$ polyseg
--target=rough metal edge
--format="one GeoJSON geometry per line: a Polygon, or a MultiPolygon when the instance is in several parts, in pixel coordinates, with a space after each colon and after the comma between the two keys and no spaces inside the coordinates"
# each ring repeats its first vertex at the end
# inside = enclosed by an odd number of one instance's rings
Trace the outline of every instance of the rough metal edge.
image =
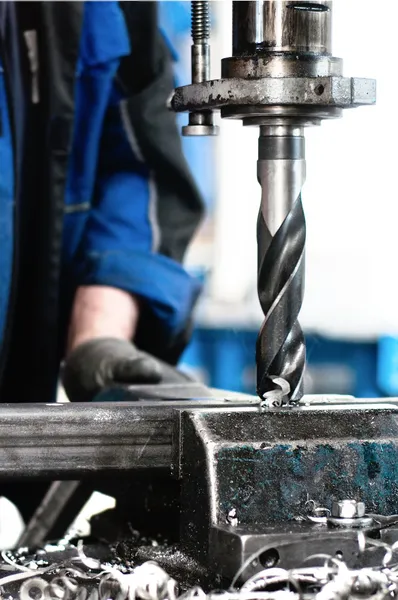
{"type": "Polygon", "coordinates": [[[313,78],[297,77],[287,77],[285,78],[267,78],[252,80],[246,80],[239,78],[233,78],[214,80],[185,86],[177,88],[171,100],[171,107],[177,112],[201,110],[207,108],[217,109],[226,106],[257,105],[298,105],[331,106],[346,108],[362,105],[373,105],[376,101],[376,81],[372,79],[337,77],[317,77],[313,78]]]}

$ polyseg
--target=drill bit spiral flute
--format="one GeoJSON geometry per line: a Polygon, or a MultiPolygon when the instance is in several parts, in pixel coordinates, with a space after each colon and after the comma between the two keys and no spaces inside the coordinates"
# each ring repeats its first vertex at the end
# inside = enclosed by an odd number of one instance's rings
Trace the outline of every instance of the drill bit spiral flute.
{"type": "Polygon", "coordinates": [[[266,405],[277,406],[299,402],[303,393],[303,377],[305,365],[305,341],[298,319],[304,292],[304,257],[306,230],[300,192],[305,180],[305,127],[320,124],[322,120],[341,117],[342,109],[375,103],[375,80],[343,77],[342,60],[331,56],[332,1],[249,0],[233,2],[233,56],[222,60],[222,79],[209,81],[209,2],[191,2],[193,18],[192,85],[177,88],[172,99],[172,108],[176,111],[190,111],[189,124],[183,130],[184,135],[210,135],[215,133],[212,111],[219,109],[223,118],[241,119],[244,125],[260,126],[257,178],[263,189],[257,227],[258,253],[258,294],[264,318],[258,337],[256,354],[257,372],[257,393],[266,405]]]}

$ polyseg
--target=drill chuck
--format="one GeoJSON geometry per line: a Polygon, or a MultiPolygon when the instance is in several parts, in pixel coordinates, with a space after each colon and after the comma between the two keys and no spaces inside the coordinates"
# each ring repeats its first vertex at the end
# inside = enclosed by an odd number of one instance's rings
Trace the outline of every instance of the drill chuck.
{"type": "Polygon", "coordinates": [[[296,402],[301,398],[305,360],[305,347],[304,338],[298,319],[304,292],[304,254],[306,227],[301,198],[301,190],[305,180],[305,148],[303,128],[289,126],[263,126],[260,130],[258,170],[258,179],[263,189],[257,227],[258,255],[258,294],[264,318],[258,337],[256,350],[257,374],[257,392],[261,399],[265,394],[270,404],[291,403],[296,402]],[[286,383],[286,394],[282,400],[276,385],[283,379],[286,383]]]}

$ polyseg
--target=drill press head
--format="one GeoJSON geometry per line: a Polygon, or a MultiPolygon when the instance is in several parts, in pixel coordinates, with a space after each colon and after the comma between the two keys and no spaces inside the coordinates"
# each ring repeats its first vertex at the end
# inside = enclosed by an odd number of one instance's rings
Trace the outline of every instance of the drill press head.
{"type": "MultiPolygon", "coordinates": [[[[238,0],[233,2],[233,56],[222,60],[222,79],[209,81],[209,48],[201,53],[202,58],[199,81],[197,69],[193,64],[193,84],[176,89],[172,99],[172,108],[178,112],[189,111],[193,113],[205,110],[220,110],[222,117],[240,119],[246,124],[262,124],[288,119],[293,123],[312,124],[324,119],[340,116],[343,108],[375,103],[375,80],[342,77],[342,60],[333,57],[331,47],[332,15],[332,2],[273,0],[250,0],[242,2],[238,0]]],[[[199,39],[198,32],[206,31],[209,36],[209,27],[200,27],[200,15],[209,15],[204,9],[198,12],[197,5],[210,4],[193,0],[193,23],[192,28],[194,45],[203,44],[209,46],[209,37],[199,39]]]]}
{"type": "Polygon", "coordinates": [[[305,178],[305,160],[304,127],[318,125],[322,120],[340,117],[343,109],[375,103],[375,80],[344,77],[342,60],[332,56],[332,1],[249,0],[233,2],[233,56],[222,60],[222,79],[209,81],[205,79],[177,89],[172,99],[172,108],[177,111],[190,111],[190,121],[195,122],[194,113],[206,114],[209,120],[212,111],[219,110],[222,118],[239,119],[246,125],[259,125],[260,132],[257,174],[262,193],[257,229],[258,251],[258,294],[264,317],[257,344],[257,392],[266,405],[277,406],[296,402],[302,397],[305,360],[305,342],[298,320],[304,289],[305,220],[301,200],[301,191],[305,178]]]}

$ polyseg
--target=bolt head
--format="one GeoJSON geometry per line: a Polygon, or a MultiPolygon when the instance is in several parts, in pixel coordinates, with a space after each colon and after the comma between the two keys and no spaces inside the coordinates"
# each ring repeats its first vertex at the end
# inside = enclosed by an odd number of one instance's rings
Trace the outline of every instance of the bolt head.
{"type": "Polygon", "coordinates": [[[182,135],[185,137],[193,137],[214,136],[219,136],[219,127],[215,125],[189,125],[182,126],[182,135]]]}
{"type": "Polygon", "coordinates": [[[335,518],[346,519],[360,518],[364,516],[366,511],[365,504],[362,502],[358,502],[354,500],[350,500],[346,499],[348,500],[334,501],[332,505],[331,516],[335,518]]]}

